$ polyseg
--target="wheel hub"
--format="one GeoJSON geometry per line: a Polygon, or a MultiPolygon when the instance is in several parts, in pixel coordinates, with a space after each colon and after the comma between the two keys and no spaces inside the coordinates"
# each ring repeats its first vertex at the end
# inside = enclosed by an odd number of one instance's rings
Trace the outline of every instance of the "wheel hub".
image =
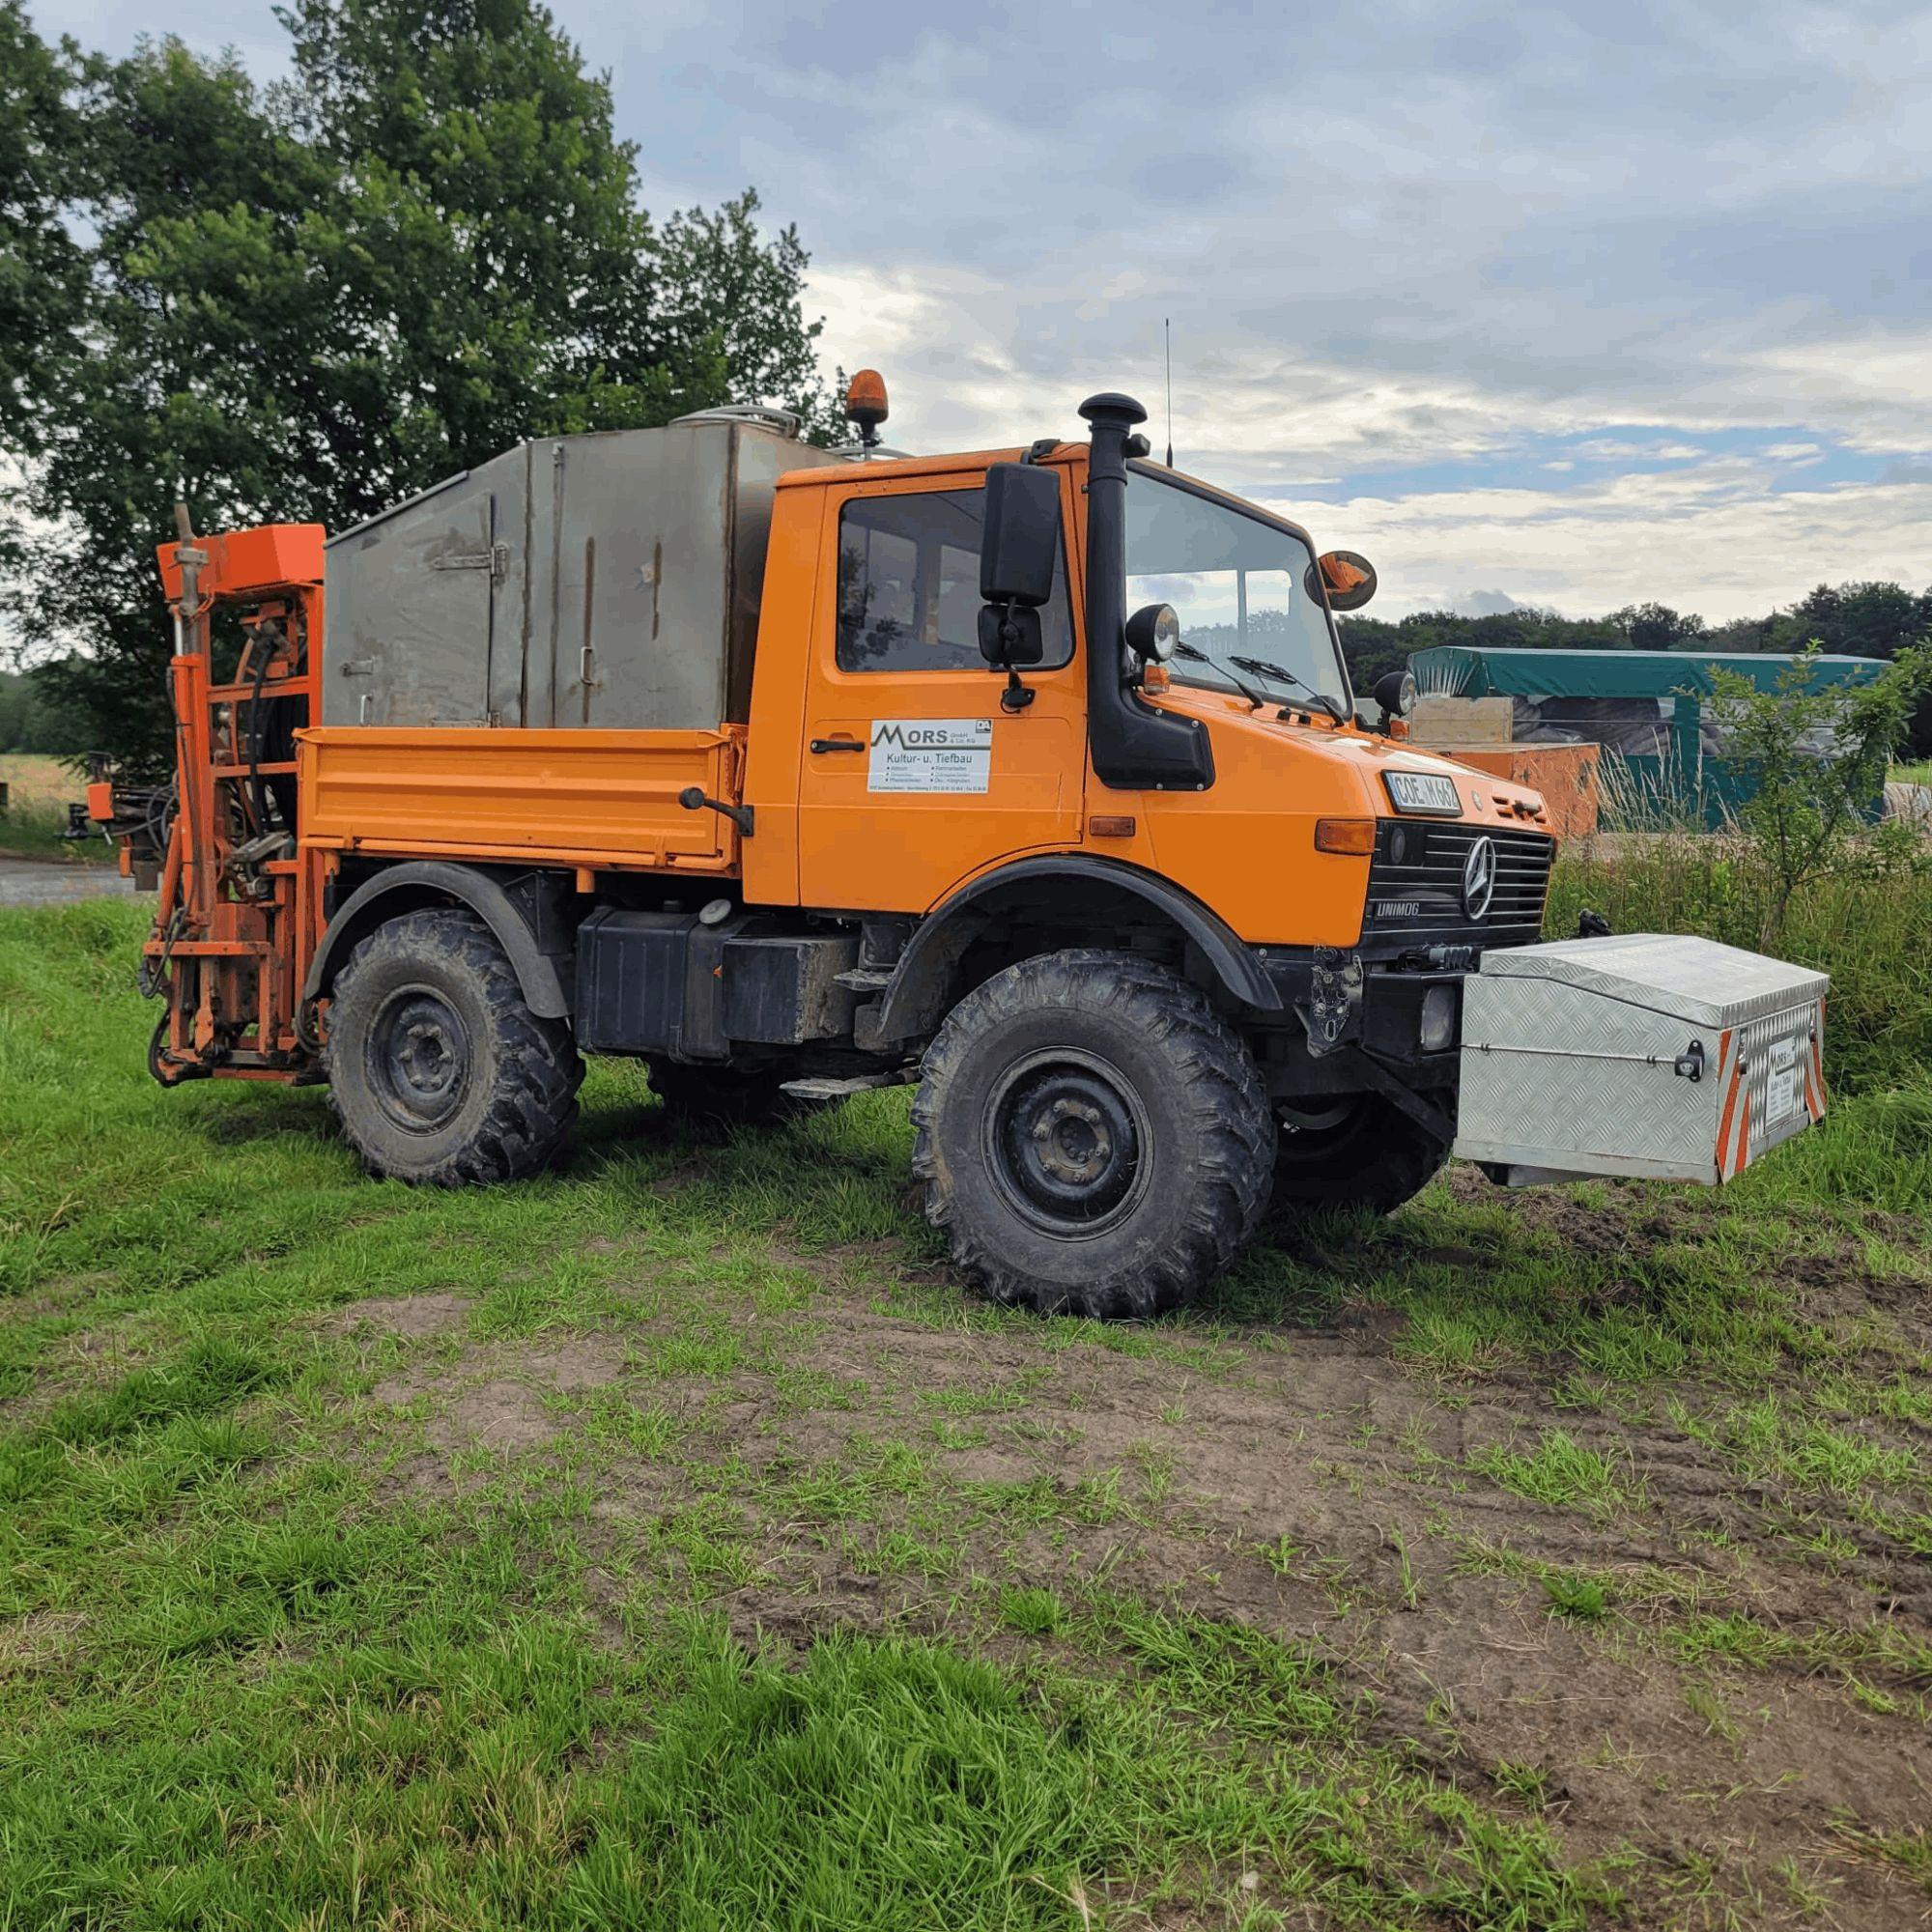
{"type": "Polygon", "coordinates": [[[987,1133],[989,1164],[1002,1190],[1018,1210],[1037,1225],[1060,1235],[1092,1235],[1121,1219],[1140,1198],[1148,1174],[1146,1122],[1139,1101],[1118,1070],[1094,1057],[1063,1049],[1030,1058],[1009,1071],[992,1097],[987,1133]]]}
{"type": "Polygon", "coordinates": [[[1064,1095],[1036,1117],[1031,1132],[1041,1167],[1060,1181],[1076,1187],[1088,1185],[1101,1178],[1113,1156],[1114,1140],[1100,1109],[1089,1102],[1064,1095]]]}
{"type": "Polygon", "coordinates": [[[368,1036],[369,1088],[389,1119],[404,1129],[419,1132],[433,1131],[456,1113],[468,1083],[470,1060],[469,1036],[459,1013],[435,989],[419,986],[399,989],[384,1004],[368,1036]]]}

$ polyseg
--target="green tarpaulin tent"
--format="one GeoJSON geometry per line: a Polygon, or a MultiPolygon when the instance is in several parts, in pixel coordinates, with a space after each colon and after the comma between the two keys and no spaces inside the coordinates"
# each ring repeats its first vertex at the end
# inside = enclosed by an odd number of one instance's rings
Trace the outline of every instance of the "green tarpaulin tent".
{"type": "MultiPolygon", "coordinates": [[[[1409,664],[1422,693],[1468,697],[1508,696],[1513,700],[1514,738],[1520,743],[1598,743],[1605,756],[1621,759],[1627,783],[1608,781],[1611,795],[1655,802],[1675,811],[1701,810],[1707,823],[1718,824],[1747,793],[1747,781],[1725,764],[1722,721],[1713,710],[1713,666],[1739,672],[1764,690],[1774,689],[1795,660],[1790,655],[1514,648],[1444,645],[1414,653],[1409,664]]],[[[1807,689],[1814,691],[1867,682],[1885,668],[1881,659],[1823,655],[1812,658],[1807,689]]]]}

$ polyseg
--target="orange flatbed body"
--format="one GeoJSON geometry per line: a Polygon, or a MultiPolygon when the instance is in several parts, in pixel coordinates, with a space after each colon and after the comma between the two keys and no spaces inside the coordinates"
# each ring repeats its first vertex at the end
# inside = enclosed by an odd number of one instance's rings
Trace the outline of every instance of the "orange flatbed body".
{"type": "Polygon", "coordinates": [[[497,863],[534,860],[570,868],[736,875],[739,859],[739,833],[728,817],[680,806],[679,794],[695,786],[709,796],[736,802],[741,786],[745,728],[726,725],[714,732],[481,727],[422,730],[370,726],[320,726],[299,735],[301,845],[308,850],[387,857],[436,856],[497,863]]]}

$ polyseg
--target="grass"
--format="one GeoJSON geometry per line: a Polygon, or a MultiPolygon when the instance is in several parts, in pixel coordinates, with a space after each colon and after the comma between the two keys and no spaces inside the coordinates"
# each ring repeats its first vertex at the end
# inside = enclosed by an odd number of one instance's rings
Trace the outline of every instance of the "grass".
{"type": "MultiPolygon", "coordinates": [[[[1511,1673],[1539,1630],[1605,1661],[1638,1650],[1721,1717],[1724,1686],[1780,1672],[1820,1682],[1861,1722],[1919,1725],[1932,1660],[1906,1618],[1770,1615],[1750,1593],[1751,1565],[1835,1577],[1843,1548],[1912,1554],[1932,1489],[1913,1437],[1932,1405],[1932,1362],[1879,1313],[1811,1305],[1791,1271],[1807,1257],[1920,1293],[1931,1189],[1918,1088],[1866,1079],[1830,1122],[1715,1200],[1653,1190],[1578,1190],[1561,1200],[1590,1239],[1511,1199],[1437,1185],[1397,1220],[1318,1222],[1295,1246],[1255,1250],[1189,1318],[1126,1329],[1033,1321],[962,1293],[907,1195],[904,1098],[881,1094],[771,1134],[680,1140],[628,1066],[595,1065],[567,1166],[519,1189],[429,1196],[361,1177],[314,1093],[213,1082],[163,1094],[140,1065],[151,1014],[130,990],[141,912],[111,902],[0,915],[0,1923],[12,1927],[424,1926],[1537,1926],[1686,1921],[1684,1863],[1566,1850],[1541,1758],[1455,1747],[1459,1717],[1404,1720],[1398,1650],[1449,1642],[1461,1683],[1486,1639],[1451,1621],[1492,1592],[1511,1673]],[[1376,1419],[1346,1376],[1265,1434],[1266,1465],[1300,1470],[1285,1501],[1213,1495],[1196,1448],[1275,1365],[1320,1372],[1350,1310],[1387,1311],[1393,1363],[1364,1345],[1350,1370],[1436,1422],[1376,1419]],[[1679,1506],[1648,1441],[1686,1443],[1766,1508],[1732,1548],[1679,1506]],[[1695,1557],[1634,1572],[1615,1540],[1678,1526],[1695,1557]],[[1514,1388],[1519,1425],[1455,1441],[1457,1416],[1514,1388]],[[1558,1558],[1467,1541],[1473,1508],[1483,1524],[1568,1542],[1558,1558]]],[[[1921,1847],[1886,1820],[1850,1820],[1843,1846],[1871,1883],[1907,1883],[1921,1847]]],[[[1754,1881],[1713,1850],[1711,1894],[1754,1881]]]]}
{"type": "Polygon", "coordinates": [[[1796,897],[1783,929],[1769,945],[1759,927],[1764,891],[1748,846],[1736,838],[1680,827],[1648,834],[1581,841],[1560,859],[1551,885],[1548,930],[1572,933],[1585,905],[1608,918],[1615,931],[1691,932],[1826,971],[1833,979],[1828,1019],[1832,1080],[1837,1092],[1886,1091],[1910,1083],[1923,1091],[1932,1080],[1932,845],[1913,836],[1870,838],[1857,842],[1796,897]]]}
{"type": "Polygon", "coordinates": [[[86,782],[63,760],[43,753],[0,753],[0,782],[8,788],[9,805],[0,815],[0,855],[70,860],[76,863],[114,864],[115,848],[98,836],[82,842],[64,839],[68,803],[82,800],[86,782]]]}
{"type": "Polygon", "coordinates": [[[1519,1495],[1554,1506],[1578,1508],[1602,1518],[1640,1505],[1641,1487],[1602,1454],[1577,1444],[1563,1430],[1547,1432],[1534,1449],[1524,1454],[1509,1447],[1492,1447],[1473,1459],[1472,1466],[1519,1495]]]}
{"type": "Polygon", "coordinates": [[[1544,1584],[1550,1607],[1555,1614],[1586,1622],[1598,1622],[1608,1615],[1610,1599],[1605,1583],[1598,1578],[1559,1572],[1547,1576],[1544,1584]]]}

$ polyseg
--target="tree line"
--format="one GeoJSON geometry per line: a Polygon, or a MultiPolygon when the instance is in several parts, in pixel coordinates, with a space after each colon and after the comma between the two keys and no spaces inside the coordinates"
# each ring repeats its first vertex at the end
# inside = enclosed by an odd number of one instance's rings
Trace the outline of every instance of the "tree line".
{"type": "MultiPolygon", "coordinates": [[[[1342,619],[1341,629],[1351,678],[1358,692],[1371,691],[1378,676],[1405,665],[1413,653],[1438,644],[1492,648],[1672,650],[1689,654],[1796,653],[1815,644],[1828,653],[1891,660],[1932,637],[1932,589],[1917,594],[1893,582],[1851,582],[1835,585],[1821,583],[1790,608],[1713,626],[1697,615],[1654,603],[1627,607],[1600,618],[1571,618],[1550,610],[1526,607],[1472,617],[1447,611],[1425,611],[1392,622],[1358,616],[1342,619]]],[[[1932,702],[1916,711],[1909,737],[1918,753],[1932,753],[1932,702]]]]}
{"type": "Polygon", "coordinates": [[[793,227],[765,225],[756,192],[655,218],[641,204],[635,145],[616,138],[609,85],[533,0],[294,0],[274,13],[289,41],[290,77],[260,86],[234,58],[158,37],[119,59],[39,35],[21,0],[0,0],[0,595],[16,655],[56,655],[32,675],[43,709],[139,772],[164,769],[171,750],[162,683],[171,641],[154,561],[182,496],[203,529],[282,520],[344,526],[529,436],[660,424],[690,410],[755,399],[794,409],[822,436],[837,420],[801,297],[808,255],[793,227]]]}

